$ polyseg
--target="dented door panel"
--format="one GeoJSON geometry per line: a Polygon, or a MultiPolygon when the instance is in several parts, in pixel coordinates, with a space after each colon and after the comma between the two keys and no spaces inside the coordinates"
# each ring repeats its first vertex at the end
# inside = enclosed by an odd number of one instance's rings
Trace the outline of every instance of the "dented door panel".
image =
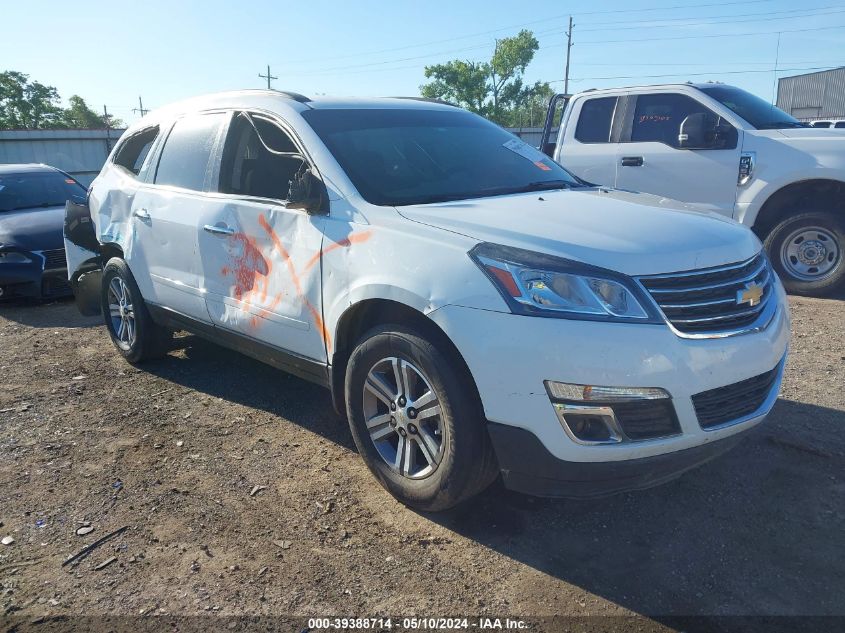
{"type": "Polygon", "coordinates": [[[205,212],[197,225],[200,267],[209,315],[214,325],[251,337],[301,356],[320,361],[326,360],[326,330],[323,322],[320,287],[320,253],[326,216],[314,216],[301,211],[289,210],[278,204],[221,197],[209,197],[205,212]]]}

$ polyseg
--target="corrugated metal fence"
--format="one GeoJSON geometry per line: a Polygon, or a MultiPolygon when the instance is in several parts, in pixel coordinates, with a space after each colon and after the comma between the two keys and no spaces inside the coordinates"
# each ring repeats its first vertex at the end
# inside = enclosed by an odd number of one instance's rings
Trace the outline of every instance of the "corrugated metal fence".
{"type": "Polygon", "coordinates": [[[124,130],[105,130],[74,129],[70,130],[30,130],[0,131],[0,164],[23,163],[43,163],[60,169],[72,175],[84,185],[88,185],[97,175],[114,145],[124,130]]]}

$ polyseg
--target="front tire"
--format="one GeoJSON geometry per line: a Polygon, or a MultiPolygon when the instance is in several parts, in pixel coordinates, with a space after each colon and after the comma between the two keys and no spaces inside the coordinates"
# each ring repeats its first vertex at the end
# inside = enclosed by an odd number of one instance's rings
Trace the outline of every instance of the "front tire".
{"type": "Polygon", "coordinates": [[[792,216],[777,224],[766,237],[764,245],[771,262],[787,291],[793,294],[812,296],[827,296],[845,288],[845,221],[833,214],[813,211],[792,216]]]}
{"type": "Polygon", "coordinates": [[[399,325],[378,327],[364,335],[352,353],[347,368],[345,387],[346,408],[352,434],[359,453],[380,483],[402,503],[422,511],[439,511],[455,506],[486,488],[499,474],[481,409],[471,380],[418,331],[399,325]]]}
{"type": "Polygon", "coordinates": [[[172,336],[170,331],[154,322],[151,317],[135,280],[126,262],[119,258],[111,258],[103,270],[101,296],[101,305],[107,330],[113,343],[120,354],[129,362],[135,364],[146,360],[163,356],[167,353],[172,336]]]}

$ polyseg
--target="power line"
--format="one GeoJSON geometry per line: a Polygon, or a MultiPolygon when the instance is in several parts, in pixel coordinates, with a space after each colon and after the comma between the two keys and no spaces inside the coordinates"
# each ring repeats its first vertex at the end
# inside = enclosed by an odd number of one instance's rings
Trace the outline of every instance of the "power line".
{"type": "MultiPolygon", "coordinates": [[[[579,42],[584,45],[643,42],[647,42],[677,40],[698,39],[728,37],[740,37],[766,35],[781,33],[789,33],[812,32],[845,28],[845,25],[832,26],[798,29],[783,29],[772,31],[764,31],[741,33],[731,33],[675,36],[669,37],[648,38],[609,40],[599,40],[593,41],[579,42]]],[[[563,45],[551,45],[544,48],[550,48],[563,45]]]]}
{"type": "MultiPolygon", "coordinates": [[[[604,76],[598,77],[586,77],[574,78],[570,80],[575,82],[586,81],[611,80],[624,79],[645,79],[662,78],[700,76],[725,75],[759,73],[770,73],[774,71],[770,68],[766,69],[751,69],[727,71],[715,71],[691,73],[686,73],[682,72],[667,74],[631,75],[604,76]]],[[[810,71],[827,70],[831,66],[822,66],[820,67],[786,68],[779,68],[776,72],[810,71]]],[[[557,79],[555,80],[550,80],[549,83],[561,83],[565,79],[557,79]]]]}
{"type": "MultiPolygon", "coordinates": [[[[563,14],[501,27],[495,29],[478,32],[466,35],[383,49],[345,55],[345,58],[350,58],[382,54],[443,43],[483,36],[507,30],[524,27],[560,19],[568,18],[569,14],[563,14]]],[[[611,14],[639,13],[657,11],[662,11],[731,6],[757,4],[774,2],[776,0],[749,0],[745,1],[722,2],[688,5],[661,6],[644,8],[581,12],[577,15],[582,16],[611,14]]],[[[332,60],[337,59],[336,55],[319,58],[312,57],[305,59],[292,61],[287,63],[300,65],[305,63],[332,60]]],[[[460,52],[467,49],[461,49],[453,52],[460,52]]]]}

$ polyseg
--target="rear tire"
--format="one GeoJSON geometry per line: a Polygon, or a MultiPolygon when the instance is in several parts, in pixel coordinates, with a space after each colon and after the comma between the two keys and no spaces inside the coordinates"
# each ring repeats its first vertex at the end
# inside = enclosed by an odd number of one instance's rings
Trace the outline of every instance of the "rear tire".
{"type": "Polygon", "coordinates": [[[126,262],[119,258],[111,258],[103,270],[101,294],[101,305],[106,327],[113,343],[120,354],[129,362],[133,364],[164,356],[169,349],[173,334],[167,329],[155,323],[151,317],[136,282],[126,262]]]}
{"type": "Polygon", "coordinates": [[[438,511],[450,508],[481,492],[498,476],[498,469],[475,388],[471,380],[418,331],[401,325],[385,325],[372,330],[363,336],[350,356],[346,372],[345,399],[350,428],[358,451],[375,477],[399,501],[420,511],[438,511]]]}
{"type": "Polygon", "coordinates": [[[812,296],[827,296],[845,288],[845,220],[831,213],[812,211],[789,217],[774,227],[766,237],[764,245],[772,265],[787,291],[793,294],[812,296]]]}

